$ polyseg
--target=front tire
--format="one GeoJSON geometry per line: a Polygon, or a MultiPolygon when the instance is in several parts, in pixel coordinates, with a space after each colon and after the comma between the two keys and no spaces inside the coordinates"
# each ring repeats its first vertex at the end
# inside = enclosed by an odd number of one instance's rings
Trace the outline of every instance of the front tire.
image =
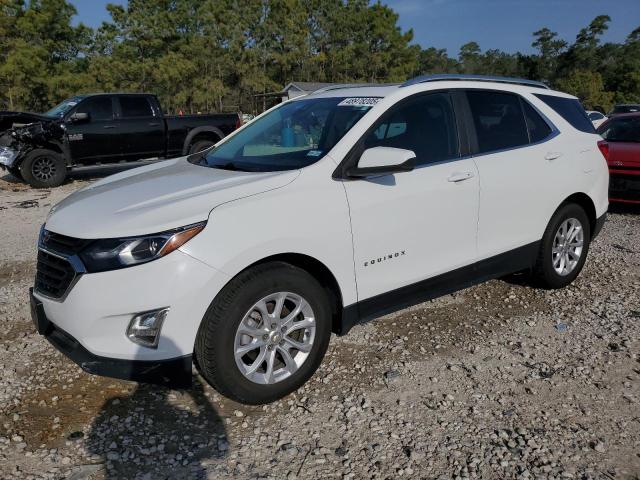
{"type": "Polygon", "coordinates": [[[20,172],[24,180],[30,185],[35,188],[51,188],[59,186],[64,182],[67,174],[67,169],[63,157],[58,153],[51,150],[43,149],[35,149],[28,153],[26,157],[20,166],[20,172]]]}
{"type": "Polygon", "coordinates": [[[552,289],[556,289],[565,287],[572,283],[579,274],[583,267],[588,253],[591,237],[590,224],[587,215],[582,207],[573,203],[569,203],[562,206],[555,212],[544,233],[539,252],[534,269],[534,277],[541,286],[552,289]]]}
{"type": "Polygon", "coordinates": [[[328,346],[331,330],[331,310],[329,300],[322,286],[308,272],[283,262],[270,262],[246,270],[233,279],[215,298],[206,313],[197,335],[195,349],[196,360],[203,377],[222,394],[236,401],[247,404],[265,404],[281,398],[301,387],[319,367],[328,346]]]}

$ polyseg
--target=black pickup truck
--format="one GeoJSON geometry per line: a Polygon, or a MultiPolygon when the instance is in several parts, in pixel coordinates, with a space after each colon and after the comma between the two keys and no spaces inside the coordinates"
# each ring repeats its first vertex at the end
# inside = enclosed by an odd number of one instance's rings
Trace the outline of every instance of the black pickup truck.
{"type": "Polygon", "coordinates": [[[148,94],[105,94],[80,95],[67,99],[45,114],[19,114],[15,112],[4,112],[5,123],[13,121],[13,125],[0,139],[0,165],[36,188],[55,187],[63,182],[69,170],[81,166],[177,157],[206,149],[240,126],[241,118],[239,114],[212,114],[181,116],[164,116],[156,96],[148,94]],[[16,126],[17,121],[30,122],[25,125],[16,126]]]}

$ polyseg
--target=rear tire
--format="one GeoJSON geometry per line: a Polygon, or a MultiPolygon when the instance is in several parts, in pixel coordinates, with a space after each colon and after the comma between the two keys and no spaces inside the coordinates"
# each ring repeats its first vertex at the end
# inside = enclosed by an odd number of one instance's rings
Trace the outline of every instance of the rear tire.
{"type": "Polygon", "coordinates": [[[579,274],[583,267],[588,253],[591,237],[590,224],[587,215],[582,207],[573,203],[569,203],[562,206],[555,212],[544,233],[539,252],[534,269],[534,280],[544,288],[555,289],[562,288],[572,283],[579,274]]]}
{"type": "Polygon", "coordinates": [[[191,145],[189,149],[189,154],[192,154],[200,152],[209,148],[217,143],[211,140],[198,140],[191,145]]]}
{"type": "Polygon", "coordinates": [[[272,402],[296,390],[310,378],[320,365],[328,346],[331,330],[331,307],[325,291],[315,278],[303,270],[283,262],[270,262],[246,270],[233,279],[216,297],[205,314],[196,338],[195,355],[201,374],[220,393],[238,402],[257,405],[272,402]]]}
{"type": "Polygon", "coordinates": [[[20,166],[20,172],[24,180],[30,185],[35,188],[52,188],[61,185],[65,180],[67,173],[67,168],[63,157],[58,153],[51,150],[43,149],[35,149],[28,153],[20,166]]]}

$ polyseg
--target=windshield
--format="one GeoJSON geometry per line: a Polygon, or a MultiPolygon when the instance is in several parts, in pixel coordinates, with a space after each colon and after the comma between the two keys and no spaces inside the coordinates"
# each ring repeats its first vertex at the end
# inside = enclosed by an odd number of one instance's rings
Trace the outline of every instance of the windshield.
{"type": "Polygon", "coordinates": [[[54,117],[58,117],[58,118],[63,116],[83,99],[87,97],[83,96],[76,96],[65,100],[50,110],[45,113],[46,116],[54,117]]]}
{"type": "Polygon", "coordinates": [[[640,117],[633,117],[629,118],[619,118],[611,120],[602,126],[597,132],[606,140],[612,142],[640,142],[640,117]]]}
{"type": "Polygon", "coordinates": [[[203,159],[197,158],[203,165],[215,168],[259,172],[298,169],[314,163],[321,159],[379,99],[367,97],[337,98],[301,99],[285,104],[250,124],[227,141],[209,151],[203,159]]]}

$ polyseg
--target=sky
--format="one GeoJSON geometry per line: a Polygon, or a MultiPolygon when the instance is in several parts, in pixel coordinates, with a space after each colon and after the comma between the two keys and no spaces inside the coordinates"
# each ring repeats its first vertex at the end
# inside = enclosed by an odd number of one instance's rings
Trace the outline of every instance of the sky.
{"type": "MultiPolygon", "coordinates": [[[[451,56],[457,56],[460,46],[470,41],[477,41],[482,50],[499,49],[512,53],[517,51],[531,53],[532,33],[545,26],[558,33],[562,39],[573,42],[578,31],[589,24],[592,19],[601,14],[608,14],[612,20],[608,31],[603,38],[605,42],[622,42],[630,32],[640,25],[640,0],[380,0],[390,6],[399,14],[399,24],[403,30],[413,29],[415,43],[425,47],[445,48],[451,56]]],[[[105,8],[107,3],[125,4],[127,0],[69,0],[77,7],[78,15],[75,19],[95,28],[110,17],[105,8]]]]}

